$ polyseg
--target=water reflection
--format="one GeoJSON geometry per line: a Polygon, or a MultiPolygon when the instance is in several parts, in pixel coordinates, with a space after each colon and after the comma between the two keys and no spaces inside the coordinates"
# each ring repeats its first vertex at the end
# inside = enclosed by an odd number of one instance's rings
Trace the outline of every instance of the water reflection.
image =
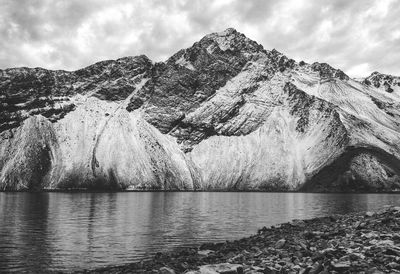
{"type": "Polygon", "coordinates": [[[186,246],[208,241],[218,241],[243,237],[255,232],[258,228],[296,219],[308,218],[333,214],[377,209],[385,205],[400,205],[397,194],[315,194],[293,193],[252,193],[174,192],[132,193],[0,193],[0,271],[33,272],[40,272],[52,270],[74,270],[97,267],[112,264],[121,264],[145,258],[156,252],[180,246],[186,246]]]}

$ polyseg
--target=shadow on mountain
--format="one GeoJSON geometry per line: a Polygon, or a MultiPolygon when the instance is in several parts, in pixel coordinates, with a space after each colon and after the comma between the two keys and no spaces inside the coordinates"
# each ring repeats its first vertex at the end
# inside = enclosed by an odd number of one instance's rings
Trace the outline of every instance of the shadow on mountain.
{"type": "Polygon", "coordinates": [[[344,153],[330,164],[324,167],[301,187],[299,191],[324,192],[374,192],[393,191],[400,190],[400,160],[381,149],[374,147],[349,147],[344,153]]]}

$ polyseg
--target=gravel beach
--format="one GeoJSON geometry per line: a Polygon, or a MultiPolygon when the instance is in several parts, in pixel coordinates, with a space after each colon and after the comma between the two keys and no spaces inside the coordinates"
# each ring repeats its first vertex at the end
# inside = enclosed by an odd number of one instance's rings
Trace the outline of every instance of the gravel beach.
{"type": "Polygon", "coordinates": [[[306,220],[296,220],[275,226],[261,228],[257,234],[240,240],[204,244],[198,247],[180,249],[172,252],[156,254],[153,259],[137,263],[84,271],[80,273],[189,273],[193,274],[206,273],[311,273],[400,273],[400,207],[387,207],[375,212],[369,212],[331,216],[306,220]]]}

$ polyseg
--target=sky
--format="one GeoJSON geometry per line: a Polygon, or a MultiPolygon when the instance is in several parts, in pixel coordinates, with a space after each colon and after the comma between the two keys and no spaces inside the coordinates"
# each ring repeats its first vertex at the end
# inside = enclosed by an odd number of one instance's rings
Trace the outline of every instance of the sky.
{"type": "Polygon", "coordinates": [[[297,61],[316,62],[326,62],[336,68],[340,68],[352,77],[365,77],[374,71],[400,76],[400,0],[219,0],[78,0],[0,0],[0,69],[23,66],[56,69],[75,70],[99,61],[144,54],[154,61],[163,61],[180,49],[189,47],[208,33],[219,32],[231,27],[263,45],[265,49],[270,50],[274,48],[297,61]]]}

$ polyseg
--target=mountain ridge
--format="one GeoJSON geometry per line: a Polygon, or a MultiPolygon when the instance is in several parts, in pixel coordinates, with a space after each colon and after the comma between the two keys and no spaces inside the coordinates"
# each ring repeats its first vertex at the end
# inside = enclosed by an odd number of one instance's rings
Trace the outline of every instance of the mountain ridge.
{"type": "Polygon", "coordinates": [[[297,62],[274,49],[269,51],[232,28],[221,32],[207,35],[187,49],[180,50],[164,62],[154,63],[144,55],[102,61],[75,71],[49,71],[42,69],[12,69],[0,71],[1,105],[0,124],[0,189],[9,190],[65,189],[70,188],[143,189],[217,189],[256,190],[359,191],[392,191],[400,188],[400,171],[396,168],[400,157],[400,97],[397,78],[376,73],[360,81],[355,81],[342,71],[324,63],[297,62]],[[25,149],[18,148],[19,144],[25,144],[25,149]],[[367,171],[362,165],[371,167],[367,171]],[[35,155],[40,161],[33,161],[35,155]]]}

